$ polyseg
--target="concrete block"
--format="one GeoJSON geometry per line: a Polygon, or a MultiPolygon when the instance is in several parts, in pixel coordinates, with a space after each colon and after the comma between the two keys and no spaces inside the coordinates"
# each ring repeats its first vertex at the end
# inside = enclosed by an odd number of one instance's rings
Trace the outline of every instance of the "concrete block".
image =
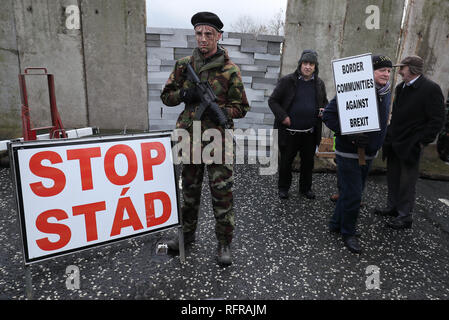
{"type": "Polygon", "coordinates": [[[147,27],[146,29],[146,33],[149,34],[157,34],[168,35],[172,35],[175,33],[174,29],[170,28],[163,28],[151,27],[147,27]]]}
{"type": "Polygon", "coordinates": [[[280,43],[284,41],[284,37],[283,36],[271,35],[257,35],[256,39],[260,41],[266,41],[280,43]]]}
{"type": "Polygon", "coordinates": [[[241,72],[242,76],[247,76],[258,77],[263,78],[265,76],[265,72],[261,71],[250,71],[242,70],[241,72]]]}
{"type": "Polygon", "coordinates": [[[188,46],[188,42],[183,40],[171,40],[173,41],[166,40],[168,41],[161,40],[161,47],[164,48],[177,48],[175,47],[187,48],[188,46]]]}
{"type": "Polygon", "coordinates": [[[267,71],[267,67],[266,66],[258,65],[249,65],[245,64],[245,65],[242,64],[240,68],[243,71],[258,71],[265,72],[267,71]]]}
{"type": "Polygon", "coordinates": [[[279,75],[280,71],[280,67],[268,67],[267,65],[267,73],[278,73],[279,75]]]}
{"type": "Polygon", "coordinates": [[[167,72],[172,72],[174,70],[173,66],[167,66],[163,65],[165,66],[160,66],[160,70],[158,71],[167,72]]]}
{"type": "Polygon", "coordinates": [[[161,71],[161,66],[159,65],[148,65],[147,71],[148,70],[150,72],[157,72],[161,71]]]}
{"type": "Polygon", "coordinates": [[[252,53],[245,53],[236,51],[232,51],[228,53],[231,59],[235,58],[244,59],[254,59],[254,54],[252,53]]]}
{"type": "Polygon", "coordinates": [[[160,67],[161,63],[161,59],[153,59],[149,57],[148,56],[147,54],[147,64],[150,65],[159,65],[160,67]]]}
{"type": "Polygon", "coordinates": [[[240,46],[242,41],[242,39],[238,38],[221,38],[223,39],[219,41],[219,44],[223,45],[240,46]]]}
{"type": "Polygon", "coordinates": [[[256,38],[257,37],[253,34],[243,33],[229,32],[228,35],[229,38],[234,38],[247,39],[251,39],[255,40],[256,38]]]}
{"type": "Polygon", "coordinates": [[[226,49],[228,51],[228,55],[231,52],[240,52],[240,48],[239,46],[227,45],[223,45],[222,47],[226,49]]]}
{"type": "Polygon", "coordinates": [[[281,56],[279,55],[259,53],[255,53],[254,56],[255,59],[267,60],[274,61],[280,61],[281,56]]]}
{"type": "Polygon", "coordinates": [[[161,62],[161,66],[172,66],[173,68],[174,64],[175,66],[176,60],[172,59],[168,60],[166,59],[162,59],[161,62]]]}
{"type": "Polygon", "coordinates": [[[254,101],[260,101],[258,102],[264,101],[265,97],[264,96],[264,91],[262,90],[257,90],[252,88],[246,87],[245,86],[245,90],[247,97],[248,101],[250,101],[250,106],[253,102],[254,101]]]}
{"type": "Polygon", "coordinates": [[[264,119],[264,114],[262,113],[257,113],[251,111],[247,112],[247,113],[245,117],[245,119],[260,119],[260,120],[264,119]]]}
{"type": "Polygon", "coordinates": [[[254,64],[254,60],[253,58],[249,59],[245,58],[237,58],[231,57],[231,60],[235,63],[239,65],[246,64],[250,64],[248,65],[254,64]]]}
{"type": "Polygon", "coordinates": [[[277,82],[277,80],[275,79],[257,77],[253,77],[253,84],[258,83],[268,84],[275,85],[277,82]]]}
{"type": "Polygon", "coordinates": [[[146,46],[149,47],[160,47],[161,45],[161,41],[157,40],[146,40],[146,46]]]}
{"type": "Polygon", "coordinates": [[[267,104],[262,106],[254,106],[254,104],[252,104],[251,107],[251,111],[257,113],[265,113],[263,114],[270,113],[271,115],[271,110],[269,108],[267,104]]]}
{"type": "Polygon", "coordinates": [[[267,60],[256,58],[254,63],[257,65],[263,65],[273,67],[280,67],[281,64],[280,59],[275,61],[276,60],[267,60]]]}
{"type": "MultiPolygon", "coordinates": [[[[252,88],[255,89],[267,89],[274,90],[275,86],[275,85],[263,83],[254,83],[253,81],[252,88]]],[[[264,95],[268,95],[265,93],[264,91],[264,95]]]]}
{"type": "Polygon", "coordinates": [[[192,50],[188,48],[175,48],[174,50],[174,54],[177,55],[188,56],[192,55],[192,50]]]}
{"type": "Polygon", "coordinates": [[[276,79],[276,81],[279,77],[279,73],[271,73],[267,72],[265,75],[265,78],[270,79],[276,79]]]}
{"type": "Polygon", "coordinates": [[[272,42],[268,42],[267,49],[267,53],[276,55],[280,55],[281,51],[280,47],[280,43],[272,42]]]}
{"type": "Polygon", "coordinates": [[[172,48],[155,48],[149,47],[151,48],[147,48],[147,55],[148,59],[173,60],[174,58],[174,49],[172,48]]]}
{"type": "Polygon", "coordinates": [[[148,34],[147,32],[146,37],[146,41],[157,41],[155,40],[159,41],[160,39],[160,34],[148,34]]]}
{"type": "Polygon", "coordinates": [[[260,41],[248,39],[242,39],[241,44],[241,52],[255,52],[265,54],[267,53],[267,42],[265,41],[260,41]]]}

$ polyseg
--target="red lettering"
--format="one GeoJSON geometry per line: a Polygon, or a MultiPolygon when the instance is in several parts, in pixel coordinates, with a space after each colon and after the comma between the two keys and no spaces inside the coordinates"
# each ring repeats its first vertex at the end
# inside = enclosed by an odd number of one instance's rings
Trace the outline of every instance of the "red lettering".
{"type": "Polygon", "coordinates": [[[147,223],[147,227],[151,227],[165,223],[169,218],[171,214],[171,202],[169,196],[165,192],[160,191],[156,192],[150,193],[144,195],[145,203],[146,215],[147,223]],[[156,199],[162,202],[163,209],[161,217],[156,218],[155,213],[155,209],[154,202],[156,199]]]}
{"type": "Polygon", "coordinates": [[[118,200],[117,208],[115,214],[113,224],[111,231],[111,236],[115,236],[120,234],[122,228],[132,226],[135,232],[137,230],[143,229],[143,225],[142,225],[134,206],[129,196],[118,200]],[[129,219],[124,219],[124,213],[126,209],[129,219]]]}
{"type": "Polygon", "coordinates": [[[37,153],[32,156],[29,162],[29,167],[31,172],[35,175],[43,178],[47,178],[52,179],[54,183],[52,187],[47,188],[40,182],[31,183],[30,186],[31,190],[38,196],[43,197],[49,197],[54,196],[60,193],[65,187],[66,183],[66,179],[64,173],[60,170],[56,168],[52,167],[43,166],[42,163],[43,160],[49,160],[51,164],[62,163],[62,158],[58,153],[51,151],[43,151],[37,153]]]}
{"type": "Polygon", "coordinates": [[[161,164],[165,161],[166,155],[165,149],[163,144],[159,142],[149,142],[145,143],[142,143],[141,146],[142,157],[144,177],[144,181],[153,180],[153,166],[161,164]],[[151,155],[151,150],[157,151],[156,157],[152,158],[151,155]]]}
{"type": "Polygon", "coordinates": [[[100,147],[96,147],[92,148],[88,148],[71,150],[67,150],[67,160],[79,160],[81,181],[82,185],[82,190],[88,190],[93,189],[92,172],[91,162],[91,158],[97,157],[101,157],[101,151],[100,147]]]}
{"type": "Polygon", "coordinates": [[[57,222],[69,218],[65,211],[58,209],[53,209],[40,213],[36,220],[36,226],[38,230],[44,233],[53,234],[59,235],[59,240],[55,242],[51,242],[48,238],[44,238],[36,240],[36,244],[40,247],[39,248],[45,251],[50,251],[59,249],[63,247],[68,244],[71,238],[71,230],[67,225],[55,223],[49,223],[48,219],[52,217],[56,218],[57,222]]]}
{"type": "Polygon", "coordinates": [[[136,177],[137,173],[137,159],[135,154],[132,148],[126,145],[115,145],[110,148],[106,153],[104,160],[104,167],[106,175],[110,182],[117,185],[125,185],[130,183],[136,177]],[[122,154],[126,157],[128,165],[128,169],[127,173],[123,176],[118,175],[116,171],[115,164],[115,159],[118,154],[122,154]]]}
{"type": "Polygon", "coordinates": [[[73,216],[81,215],[84,214],[85,218],[86,238],[88,242],[91,241],[98,240],[97,226],[96,219],[96,212],[106,210],[106,204],[104,200],[103,202],[99,202],[72,207],[73,216]]]}

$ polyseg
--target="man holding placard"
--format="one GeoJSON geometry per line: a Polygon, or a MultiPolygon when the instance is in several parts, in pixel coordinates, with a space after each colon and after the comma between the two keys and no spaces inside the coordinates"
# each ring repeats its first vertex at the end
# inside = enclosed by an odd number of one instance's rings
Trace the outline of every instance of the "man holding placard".
{"type": "Polygon", "coordinates": [[[372,161],[376,156],[383,143],[385,137],[391,98],[389,78],[392,66],[391,60],[387,56],[381,55],[372,56],[368,54],[333,61],[334,72],[337,94],[326,107],[323,114],[323,121],[336,135],[336,152],[337,171],[339,182],[339,196],[334,213],[329,223],[330,231],[340,233],[347,248],[354,253],[358,253],[362,251],[356,235],[356,226],[361,200],[366,178],[372,161]]]}

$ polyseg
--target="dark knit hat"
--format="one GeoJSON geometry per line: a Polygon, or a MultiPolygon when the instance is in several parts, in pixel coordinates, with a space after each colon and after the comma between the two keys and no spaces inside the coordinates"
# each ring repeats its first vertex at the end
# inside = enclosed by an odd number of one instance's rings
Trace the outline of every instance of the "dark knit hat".
{"type": "Polygon", "coordinates": [[[392,63],[391,59],[387,56],[383,55],[373,55],[372,58],[373,70],[375,70],[387,67],[390,68],[392,68],[392,63]]]}
{"type": "Polygon", "coordinates": [[[423,72],[424,61],[421,57],[414,55],[405,58],[399,63],[392,66],[394,67],[409,66],[410,72],[413,74],[422,74],[423,72]]]}
{"type": "Polygon", "coordinates": [[[309,49],[307,49],[303,51],[300,58],[298,62],[298,65],[301,65],[302,62],[308,62],[313,63],[317,65],[318,63],[318,55],[316,51],[309,49]]]}
{"type": "Polygon", "coordinates": [[[199,12],[192,16],[191,21],[192,25],[195,27],[198,25],[206,25],[210,26],[214,28],[218,31],[220,32],[223,27],[223,23],[222,22],[216,14],[209,12],[199,12]]]}

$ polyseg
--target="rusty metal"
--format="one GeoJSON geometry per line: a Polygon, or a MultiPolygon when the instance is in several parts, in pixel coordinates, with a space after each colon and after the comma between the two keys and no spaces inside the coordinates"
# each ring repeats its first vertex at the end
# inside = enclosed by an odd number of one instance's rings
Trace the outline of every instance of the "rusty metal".
{"type": "Polygon", "coordinates": [[[67,135],[62,123],[57,107],[56,100],[54,79],[54,75],[48,73],[46,68],[38,67],[29,67],[24,70],[25,73],[19,74],[19,82],[22,106],[21,105],[22,127],[23,138],[25,141],[32,140],[36,140],[37,136],[37,131],[44,130],[49,130],[49,134],[51,138],[67,138],[67,135]],[[51,116],[51,126],[32,128],[26,83],[26,79],[25,76],[46,76],[47,78],[51,116]],[[32,70],[42,70],[44,73],[28,73],[32,70]]]}

